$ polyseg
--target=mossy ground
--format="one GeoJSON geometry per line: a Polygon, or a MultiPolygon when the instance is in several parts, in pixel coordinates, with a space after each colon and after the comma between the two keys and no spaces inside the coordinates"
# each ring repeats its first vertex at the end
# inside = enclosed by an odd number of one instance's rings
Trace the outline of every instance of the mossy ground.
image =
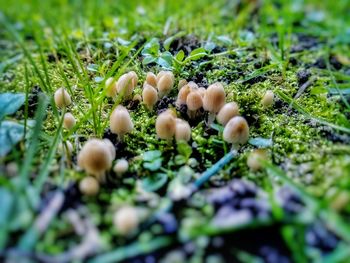
{"type": "MultiPolygon", "coordinates": [[[[307,226],[320,219],[319,213],[333,213],[332,205],[341,192],[350,195],[350,117],[349,96],[350,70],[349,1],[311,1],[305,1],[177,1],[122,1],[117,3],[93,1],[16,1],[6,4],[2,0],[0,39],[0,92],[22,92],[31,95],[37,86],[49,100],[58,87],[66,86],[74,103],[67,109],[77,118],[77,124],[73,131],[59,130],[62,112],[48,106],[36,154],[25,174],[34,185],[39,173],[45,174],[45,185],[37,191],[44,201],[55,188],[64,191],[66,198],[65,208],[55,217],[45,233],[33,243],[28,256],[41,261],[40,255],[59,255],[80,242],[66,214],[67,209],[76,208],[80,215],[88,215],[99,233],[103,245],[90,258],[136,242],[135,255],[124,254],[125,259],[147,252],[155,258],[166,258],[168,251],[185,251],[185,244],[192,244],[198,251],[189,254],[192,262],[207,262],[210,257],[252,262],[249,254],[266,259],[261,253],[234,242],[231,248],[215,249],[209,236],[222,237],[223,233],[206,227],[215,215],[215,209],[204,201],[205,194],[200,192],[172,211],[180,224],[177,233],[169,235],[173,243],[159,252],[145,249],[144,244],[164,235],[160,222],[141,227],[137,232],[125,239],[112,225],[113,212],[125,204],[137,205],[141,211],[143,221],[147,222],[167,198],[171,184],[178,176],[188,184],[227,153],[231,147],[222,141],[220,131],[206,126],[205,114],[193,121],[191,147],[185,149],[190,156],[178,149],[176,144],[158,140],[154,128],[157,113],[176,99],[178,81],[184,78],[205,87],[217,81],[223,82],[228,100],[238,102],[241,114],[249,122],[251,138],[271,139],[272,144],[267,146],[270,163],[284,172],[292,187],[296,185],[304,192],[316,199],[320,209],[316,209],[309,220],[304,221],[275,212],[272,217],[272,228],[278,225],[285,244],[280,249],[293,261],[304,262],[317,259],[304,243],[298,247],[304,250],[296,255],[291,240],[295,238],[304,239],[307,226]],[[86,175],[76,167],[76,154],[86,140],[92,137],[114,137],[108,133],[109,113],[119,102],[128,108],[135,125],[134,131],[125,137],[123,144],[116,141],[117,158],[127,158],[130,164],[129,172],[121,179],[110,171],[98,197],[82,197],[77,188],[77,182],[86,175]],[[164,63],[145,63],[145,47],[154,37],[160,48],[151,54],[156,59],[162,58],[167,51],[172,55],[170,66],[175,75],[176,84],[171,93],[149,113],[141,103],[108,99],[104,92],[104,80],[110,76],[118,76],[133,69],[139,77],[139,83],[133,94],[141,94],[141,88],[148,71],[158,72],[164,68],[164,63]],[[155,172],[145,168],[142,153],[156,150],[162,151],[162,166],[155,171],[167,175],[166,183],[147,196],[138,189],[145,178],[153,176],[155,172]],[[54,148],[52,157],[48,154],[56,138],[60,141],[70,141],[74,146],[73,156],[66,156],[54,148]],[[185,58],[191,55],[191,51],[202,47],[206,55],[179,64],[174,57],[183,49],[185,58]],[[267,89],[276,92],[273,107],[265,108],[261,105],[261,99],[267,89]],[[50,164],[46,167],[42,167],[46,160],[50,164]],[[226,254],[232,248],[234,252],[226,254]]],[[[233,178],[244,178],[253,182],[269,195],[272,203],[275,192],[285,181],[271,177],[267,168],[257,172],[250,171],[246,163],[247,157],[252,150],[263,145],[247,144],[241,148],[239,156],[210,180],[203,188],[210,189],[228,184],[233,178]]],[[[30,218],[12,229],[14,235],[5,246],[0,248],[0,258],[7,256],[6,251],[15,247],[46,203],[40,200],[39,205],[27,209],[30,218]]],[[[0,186],[5,188],[17,182],[5,172],[7,164],[15,162],[20,166],[26,157],[28,141],[24,140],[10,153],[1,160],[2,175],[0,186]]],[[[27,102],[29,112],[24,107],[13,117],[19,120],[34,118],[35,106],[27,102]]],[[[335,214],[344,222],[350,218],[350,200],[335,214]]],[[[244,226],[242,232],[234,231],[227,233],[233,240],[241,235],[249,237],[253,234],[244,226]]],[[[346,251],[341,248],[349,245],[349,238],[342,238],[335,251],[346,251]]],[[[257,228],[271,234],[277,229],[257,228]]],[[[343,227],[349,230],[349,223],[343,227]]]]}

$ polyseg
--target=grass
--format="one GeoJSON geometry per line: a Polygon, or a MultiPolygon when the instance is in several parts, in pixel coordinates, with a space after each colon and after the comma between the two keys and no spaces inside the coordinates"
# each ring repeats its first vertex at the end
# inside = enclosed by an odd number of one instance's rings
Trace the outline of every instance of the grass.
{"type": "MultiPolygon", "coordinates": [[[[70,260],[112,261],[126,261],[145,254],[169,261],[172,253],[182,256],[188,243],[195,248],[187,257],[190,262],[206,262],[209,258],[253,262],[266,259],[257,246],[269,245],[294,262],[346,262],[348,257],[350,208],[349,199],[339,209],[334,209],[341,195],[350,196],[350,143],[349,98],[350,72],[349,1],[250,1],[82,1],[30,1],[20,0],[10,3],[0,0],[0,93],[13,92],[26,94],[24,105],[15,113],[4,119],[25,125],[23,137],[0,161],[0,198],[5,201],[0,205],[0,259],[8,258],[50,261],[63,255],[70,260]],[[219,81],[224,83],[228,101],[236,101],[240,107],[240,114],[249,121],[252,141],[240,149],[238,156],[222,167],[218,161],[230,157],[230,146],[221,139],[222,127],[216,124],[209,129],[203,120],[198,120],[192,127],[192,139],[189,147],[156,139],[155,128],[156,112],[148,112],[141,104],[134,106],[120,97],[113,100],[106,97],[105,82],[110,76],[117,79],[126,72],[134,70],[140,79],[134,94],[142,94],[142,84],[148,71],[158,72],[167,68],[174,72],[176,85],[181,78],[198,82],[204,86],[219,81]],[[97,198],[80,195],[77,185],[86,174],[76,166],[76,156],[86,140],[93,137],[103,138],[109,125],[109,115],[118,104],[128,107],[135,127],[131,135],[126,135],[124,145],[117,145],[117,158],[127,158],[131,167],[123,178],[117,178],[111,171],[97,198]],[[212,224],[217,215],[216,208],[206,200],[209,190],[228,184],[234,177],[252,181],[263,192],[271,209],[271,216],[263,219],[256,218],[243,224],[224,227],[212,224]],[[82,242],[66,211],[76,211],[77,218],[97,229],[100,243],[96,251],[73,257],[68,253],[82,242]],[[126,238],[113,226],[113,213],[126,203],[140,209],[141,226],[126,238]],[[319,222],[336,235],[338,241],[333,249],[326,251],[307,243],[308,230],[319,222]],[[67,108],[77,119],[77,125],[69,132],[62,127],[64,111],[56,108],[53,98],[54,91],[63,85],[72,97],[73,105],[67,108]],[[290,216],[278,201],[277,192],[286,185],[297,194],[307,208],[296,215],[290,216]],[[44,232],[36,233],[36,225],[55,190],[64,195],[63,205],[51,217],[44,232]],[[261,171],[251,172],[245,161],[254,148],[268,148],[269,158],[261,171]],[[176,202],[172,205],[171,195],[175,187],[198,184],[200,189],[180,205],[176,202]],[[174,216],[179,224],[176,233],[165,234],[158,217],[164,214],[174,216]],[[272,237],[264,243],[249,244],[243,238],[268,229],[272,237]],[[272,108],[263,109],[259,102],[266,90],[273,90],[276,97],[272,108]],[[73,156],[69,155],[58,146],[67,141],[74,145],[73,156]],[[34,86],[42,92],[37,107],[33,107],[34,86]],[[161,155],[151,160],[143,159],[152,151],[160,151],[161,155]],[[226,245],[216,249],[212,242],[221,239],[226,245]],[[18,170],[12,176],[10,169],[14,163],[18,170]],[[306,81],[301,80],[301,74],[310,74],[306,81]],[[153,188],[148,194],[143,193],[148,186],[153,188]],[[233,240],[228,247],[227,240],[233,240]]],[[[168,97],[175,98],[178,92],[175,87],[168,97]]],[[[329,235],[322,239],[330,240],[329,235]]]]}

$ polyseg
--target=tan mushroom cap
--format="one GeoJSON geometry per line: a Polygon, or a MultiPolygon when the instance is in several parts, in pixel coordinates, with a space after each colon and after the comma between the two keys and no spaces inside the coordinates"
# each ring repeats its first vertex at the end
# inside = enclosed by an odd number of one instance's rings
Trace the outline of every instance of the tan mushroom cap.
{"type": "Polygon", "coordinates": [[[142,94],[143,102],[147,108],[147,109],[152,110],[154,105],[155,105],[158,100],[158,93],[156,89],[150,85],[146,83],[144,85],[142,94]]]}
{"type": "Polygon", "coordinates": [[[150,85],[155,88],[157,87],[157,78],[155,74],[151,72],[148,72],[146,76],[146,83],[150,85]]]}
{"type": "Polygon", "coordinates": [[[176,118],[176,126],[175,137],[176,141],[180,141],[183,140],[187,142],[188,141],[191,139],[191,128],[187,121],[181,120],[183,119],[176,118]]]}
{"type": "Polygon", "coordinates": [[[156,131],[157,135],[160,139],[164,139],[169,140],[175,135],[176,125],[176,121],[174,115],[170,113],[170,111],[166,110],[168,111],[163,112],[159,115],[158,116],[156,120],[156,131]]]}
{"type": "Polygon", "coordinates": [[[122,137],[124,135],[131,132],[132,131],[134,126],[129,113],[127,109],[120,105],[115,108],[110,117],[110,128],[112,133],[117,134],[122,137]]]}
{"type": "Polygon", "coordinates": [[[131,206],[125,206],[116,211],[113,217],[113,221],[114,225],[120,234],[125,235],[126,235],[132,232],[138,227],[139,223],[139,216],[136,208],[135,208],[131,206]]]}
{"type": "Polygon", "coordinates": [[[179,79],[178,86],[178,90],[179,90],[184,86],[188,84],[186,83],[188,83],[186,79],[181,79],[180,81],[179,79]]]}
{"type": "Polygon", "coordinates": [[[87,176],[80,181],[79,186],[79,190],[85,195],[90,196],[94,196],[98,194],[100,188],[99,183],[94,177],[88,176],[87,176]]]}
{"type": "Polygon", "coordinates": [[[261,102],[264,107],[269,107],[273,104],[274,100],[274,94],[272,90],[267,90],[262,99],[261,102]]]}
{"type": "Polygon", "coordinates": [[[192,90],[190,86],[186,84],[186,85],[183,86],[179,91],[177,99],[176,104],[180,106],[181,105],[186,104],[187,97],[191,91],[192,90]]]}
{"type": "Polygon", "coordinates": [[[76,121],[73,115],[69,112],[68,112],[64,114],[63,124],[64,128],[68,129],[69,130],[73,128],[75,126],[76,122],[76,121]]]}
{"type": "Polygon", "coordinates": [[[239,115],[239,108],[237,104],[238,103],[232,102],[228,103],[226,103],[220,110],[216,117],[217,121],[224,126],[225,126],[230,119],[234,117],[239,115]]]}
{"type": "Polygon", "coordinates": [[[239,116],[235,116],[227,123],[224,129],[223,134],[223,138],[226,142],[234,144],[243,144],[247,142],[249,138],[249,127],[247,122],[243,117],[239,116]]]}
{"type": "Polygon", "coordinates": [[[63,108],[68,106],[72,103],[71,98],[68,92],[63,88],[58,88],[60,89],[57,89],[54,95],[54,99],[55,103],[58,108],[63,108]]]}
{"type": "Polygon", "coordinates": [[[198,91],[194,90],[189,93],[186,99],[186,103],[189,110],[191,111],[195,111],[199,109],[203,106],[203,101],[202,97],[198,91]]]}
{"type": "Polygon", "coordinates": [[[107,96],[110,97],[115,97],[117,94],[117,82],[113,79],[115,78],[111,77],[107,79],[105,83],[106,93],[107,96]]]}
{"type": "Polygon", "coordinates": [[[112,159],[111,152],[108,146],[105,141],[98,139],[91,139],[85,143],[78,155],[78,165],[83,169],[89,174],[99,177],[103,176],[105,172],[111,168],[112,164],[112,159]]]}
{"type": "MultiPolygon", "coordinates": [[[[174,84],[174,77],[173,73],[169,71],[165,71],[161,76],[157,82],[158,95],[161,97],[168,94],[171,90],[174,84]]],[[[157,78],[158,80],[158,75],[157,78]]]]}
{"type": "Polygon", "coordinates": [[[217,113],[225,103],[226,96],[224,88],[222,84],[218,82],[209,86],[206,91],[204,96],[203,103],[203,108],[207,111],[211,112],[212,113],[217,113]]]}
{"type": "Polygon", "coordinates": [[[125,159],[118,159],[113,168],[113,171],[118,175],[123,175],[126,171],[127,173],[128,167],[129,169],[129,164],[127,160],[125,159]]]}
{"type": "Polygon", "coordinates": [[[137,84],[138,78],[135,72],[133,71],[130,72],[125,74],[124,74],[119,78],[116,84],[117,86],[117,91],[119,94],[123,94],[124,97],[129,99],[132,94],[133,90],[137,84]]]}

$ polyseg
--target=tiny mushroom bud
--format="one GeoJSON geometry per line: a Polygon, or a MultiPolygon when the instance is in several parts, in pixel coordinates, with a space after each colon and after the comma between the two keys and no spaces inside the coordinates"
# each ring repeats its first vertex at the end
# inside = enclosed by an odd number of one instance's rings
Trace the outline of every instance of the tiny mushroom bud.
{"type": "Polygon", "coordinates": [[[79,189],[82,194],[89,196],[95,196],[99,191],[99,187],[100,189],[99,183],[94,177],[88,176],[87,176],[80,181],[79,185],[79,189]]]}
{"type": "Polygon", "coordinates": [[[110,148],[104,140],[96,139],[91,139],[85,143],[78,155],[78,165],[83,169],[89,174],[93,175],[102,180],[104,176],[106,171],[110,169],[112,165],[112,156],[110,148]]]}
{"type": "Polygon", "coordinates": [[[250,153],[247,159],[247,164],[249,168],[253,171],[257,171],[261,169],[262,168],[261,163],[262,160],[266,160],[267,158],[267,154],[266,150],[262,149],[256,149],[250,153]]]}
{"type": "Polygon", "coordinates": [[[231,103],[226,103],[220,110],[216,117],[217,121],[222,125],[225,126],[230,119],[234,117],[239,115],[239,109],[238,105],[234,102],[229,102],[231,103]]]}
{"type": "Polygon", "coordinates": [[[183,79],[181,79],[180,81],[179,79],[178,86],[178,90],[179,90],[184,86],[187,84],[187,80],[183,79]]]}
{"type": "Polygon", "coordinates": [[[63,88],[58,88],[60,89],[57,89],[54,95],[54,99],[55,103],[58,108],[63,108],[71,104],[71,98],[67,91],[63,88]]]}
{"type": "Polygon", "coordinates": [[[262,99],[261,102],[264,107],[268,107],[272,105],[274,100],[274,95],[273,91],[269,90],[267,90],[262,99]]]}
{"type": "Polygon", "coordinates": [[[186,104],[187,97],[191,91],[191,89],[189,85],[184,85],[179,91],[176,103],[177,107],[178,106],[185,104],[186,104]]]}
{"type": "Polygon", "coordinates": [[[58,150],[60,153],[64,153],[64,151],[67,155],[71,156],[73,152],[73,146],[71,142],[70,141],[66,141],[64,142],[59,144],[58,146],[58,150]]]}
{"type": "Polygon", "coordinates": [[[69,130],[73,128],[75,126],[76,122],[75,118],[74,117],[71,113],[67,112],[66,114],[65,112],[63,123],[64,128],[68,129],[69,130]]]}
{"type": "Polygon", "coordinates": [[[157,87],[157,78],[155,74],[151,72],[148,72],[146,78],[146,83],[150,85],[155,88],[157,87]]]}
{"type": "Polygon", "coordinates": [[[144,85],[142,94],[143,102],[148,110],[152,111],[154,106],[158,100],[158,94],[157,90],[150,85],[146,83],[144,85]]]}
{"type": "Polygon", "coordinates": [[[187,121],[181,120],[183,119],[176,118],[176,125],[175,138],[177,142],[182,140],[187,142],[190,140],[191,136],[191,128],[187,121]]]}
{"type": "Polygon", "coordinates": [[[125,134],[130,133],[133,129],[134,126],[129,113],[127,109],[120,105],[115,108],[110,117],[110,128],[112,133],[117,134],[120,140],[122,141],[125,134]]]}
{"type": "Polygon", "coordinates": [[[115,78],[111,77],[107,79],[105,83],[106,93],[107,96],[110,97],[115,97],[117,94],[117,82],[113,79],[115,78]]]}
{"type": "Polygon", "coordinates": [[[119,176],[120,176],[127,172],[127,171],[129,167],[128,161],[125,159],[121,159],[117,160],[117,161],[115,165],[114,164],[113,171],[119,176]]]}
{"type": "Polygon", "coordinates": [[[243,117],[239,116],[235,116],[227,123],[224,129],[223,134],[223,138],[226,142],[231,143],[236,145],[239,144],[243,144],[247,142],[249,137],[249,127],[247,122],[243,117]]]}
{"type": "Polygon", "coordinates": [[[172,115],[168,109],[167,111],[163,112],[159,115],[158,116],[156,122],[156,130],[157,136],[161,139],[171,140],[171,139],[175,134],[176,126],[176,122],[175,118],[173,114],[172,115]]]}
{"type": "Polygon", "coordinates": [[[202,107],[203,103],[203,101],[202,97],[198,91],[196,90],[191,92],[190,92],[187,97],[186,102],[188,110],[187,114],[191,119],[195,118],[197,111],[198,110],[202,107]]]}
{"type": "Polygon", "coordinates": [[[174,76],[172,72],[168,71],[167,71],[162,74],[157,83],[158,94],[160,98],[168,94],[171,90],[174,84],[174,76]]]}
{"type": "Polygon", "coordinates": [[[218,82],[209,86],[206,91],[203,100],[203,106],[204,110],[209,111],[208,122],[209,125],[214,121],[215,117],[215,113],[219,112],[219,111],[225,103],[226,96],[224,88],[222,84],[218,82]]]}
{"type": "Polygon", "coordinates": [[[136,208],[135,208],[131,206],[125,206],[116,211],[113,217],[113,222],[116,228],[120,234],[125,235],[126,235],[132,232],[138,227],[139,223],[139,216],[136,208]]]}
{"type": "Polygon", "coordinates": [[[122,75],[118,80],[116,86],[117,84],[117,91],[118,93],[123,95],[124,98],[130,98],[130,97],[132,94],[133,90],[136,85],[138,79],[136,73],[132,71],[132,72],[127,73],[122,75]]]}

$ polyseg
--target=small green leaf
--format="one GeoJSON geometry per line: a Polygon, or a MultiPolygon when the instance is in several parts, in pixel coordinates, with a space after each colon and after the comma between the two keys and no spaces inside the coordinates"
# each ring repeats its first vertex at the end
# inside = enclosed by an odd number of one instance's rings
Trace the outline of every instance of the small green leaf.
{"type": "Polygon", "coordinates": [[[188,145],[188,143],[184,141],[179,141],[177,144],[177,149],[178,153],[184,157],[185,157],[186,160],[188,160],[192,153],[192,149],[190,145],[188,145]]]}
{"type": "Polygon", "coordinates": [[[216,38],[219,42],[223,43],[223,44],[228,46],[233,44],[232,39],[227,36],[221,35],[222,36],[217,36],[216,38]]]}
{"type": "Polygon", "coordinates": [[[145,66],[146,65],[157,61],[157,58],[149,55],[145,56],[142,62],[145,66]]]}
{"type": "Polygon", "coordinates": [[[12,148],[15,145],[23,138],[24,134],[24,126],[15,122],[9,121],[3,121],[0,125],[0,146],[1,144],[0,151],[0,157],[4,157],[12,148]]]}
{"type": "Polygon", "coordinates": [[[211,52],[216,46],[216,44],[210,41],[209,41],[204,45],[204,49],[208,52],[211,52]]]}
{"type": "Polygon", "coordinates": [[[175,164],[178,165],[182,165],[186,163],[186,158],[182,155],[176,155],[174,161],[175,164]]]}
{"type": "Polygon", "coordinates": [[[4,118],[6,115],[10,115],[16,112],[23,104],[25,100],[25,94],[21,93],[3,93],[1,94],[0,95],[0,120],[4,118]]]}
{"type": "Polygon", "coordinates": [[[153,150],[155,151],[148,151],[144,153],[143,154],[143,160],[146,161],[152,161],[161,157],[162,154],[161,151],[157,150],[153,150]]]}
{"type": "Polygon", "coordinates": [[[142,180],[142,185],[144,190],[151,192],[155,191],[159,189],[164,186],[168,179],[167,174],[163,173],[155,173],[157,174],[152,174],[152,175],[142,180]]]}
{"type": "Polygon", "coordinates": [[[176,57],[175,58],[179,61],[181,62],[181,60],[182,62],[185,56],[185,54],[183,50],[180,50],[176,55],[176,57]]]}
{"type": "Polygon", "coordinates": [[[172,64],[173,58],[171,53],[169,52],[165,52],[161,55],[162,56],[158,58],[157,64],[158,64],[163,67],[167,69],[170,69],[172,64]]]}
{"type": "Polygon", "coordinates": [[[202,53],[206,53],[206,52],[205,48],[201,47],[196,49],[195,49],[191,51],[190,56],[192,56],[202,53]]]}
{"type": "Polygon", "coordinates": [[[147,43],[146,43],[141,53],[143,55],[159,56],[158,55],[160,47],[159,40],[157,38],[153,38],[147,43]]]}
{"type": "Polygon", "coordinates": [[[161,168],[162,164],[162,158],[158,158],[160,159],[156,159],[151,162],[145,162],[143,165],[144,168],[151,171],[156,171],[161,168]]]}

